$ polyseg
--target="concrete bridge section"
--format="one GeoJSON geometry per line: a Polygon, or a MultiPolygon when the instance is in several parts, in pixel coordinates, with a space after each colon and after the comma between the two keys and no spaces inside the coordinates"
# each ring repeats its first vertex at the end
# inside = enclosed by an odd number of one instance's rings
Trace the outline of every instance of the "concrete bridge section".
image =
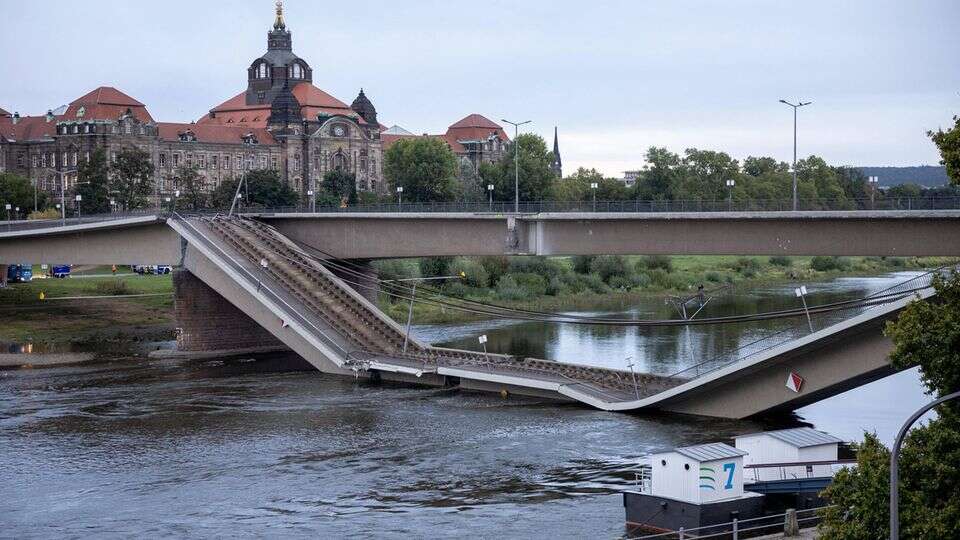
{"type": "MultiPolygon", "coordinates": [[[[647,213],[633,214],[595,213],[532,214],[528,215],[413,213],[260,214],[250,215],[275,227],[283,235],[307,249],[312,245],[337,258],[366,260],[404,257],[473,255],[697,254],[718,255],[861,255],[884,256],[955,256],[960,253],[960,211],[956,210],[922,211],[647,213]]],[[[4,231],[0,226],[0,263],[34,262],[39,263],[104,264],[118,263],[173,264],[180,258],[178,234],[159,216],[145,216],[61,227],[53,221],[49,227],[4,231]]]]}

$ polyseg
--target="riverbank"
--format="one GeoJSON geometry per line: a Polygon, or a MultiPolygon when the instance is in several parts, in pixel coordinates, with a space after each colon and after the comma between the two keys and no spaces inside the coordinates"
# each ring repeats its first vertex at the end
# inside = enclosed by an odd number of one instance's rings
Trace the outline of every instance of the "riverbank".
{"type": "Polygon", "coordinates": [[[130,341],[159,341],[173,339],[173,316],[172,281],[170,276],[142,276],[136,275],[110,276],[108,272],[104,277],[74,277],[63,279],[39,278],[27,283],[13,284],[0,291],[0,341],[11,342],[54,343],[85,343],[130,341]]]}
{"type": "MultiPolygon", "coordinates": [[[[749,288],[787,283],[806,283],[845,277],[870,276],[899,271],[932,268],[958,262],[948,258],[812,257],[746,257],[724,256],[624,257],[600,257],[512,258],[453,258],[444,265],[435,262],[425,265],[417,259],[385,262],[381,269],[385,279],[406,279],[427,276],[434,270],[452,275],[462,272],[467,277],[436,287],[443,294],[477,302],[490,303],[515,309],[545,312],[580,311],[624,311],[645,300],[695,294],[700,284],[708,291],[725,287],[749,288]]],[[[448,306],[419,302],[414,304],[413,319],[417,324],[436,324],[466,322],[488,319],[488,315],[455,309],[448,306]]],[[[409,306],[408,300],[381,294],[380,308],[397,322],[406,323],[409,306]]],[[[430,287],[420,287],[417,294],[418,298],[427,299],[431,297],[430,287]]]]}

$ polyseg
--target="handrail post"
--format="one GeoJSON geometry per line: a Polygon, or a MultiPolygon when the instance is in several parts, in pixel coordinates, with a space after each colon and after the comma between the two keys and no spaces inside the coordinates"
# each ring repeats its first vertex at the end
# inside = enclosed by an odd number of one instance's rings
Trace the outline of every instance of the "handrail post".
{"type": "Polygon", "coordinates": [[[684,532],[684,527],[680,527],[678,533],[678,539],[680,540],[684,540],[685,537],[684,532]]]}
{"type": "Polygon", "coordinates": [[[734,517],[732,521],[732,540],[739,540],[739,527],[738,518],[734,517]]]}

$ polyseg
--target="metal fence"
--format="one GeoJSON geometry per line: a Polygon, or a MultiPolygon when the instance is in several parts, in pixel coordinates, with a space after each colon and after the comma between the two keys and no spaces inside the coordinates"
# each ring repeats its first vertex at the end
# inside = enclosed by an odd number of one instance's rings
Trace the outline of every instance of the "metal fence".
{"type": "Polygon", "coordinates": [[[671,540],[729,538],[735,540],[780,532],[792,532],[794,524],[800,529],[810,528],[818,524],[821,519],[820,511],[833,506],[827,506],[798,510],[788,510],[784,513],[747,519],[734,519],[729,522],[700,527],[647,535],[628,535],[627,538],[634,540],[671,540]]]}
{"type": "MultiPolygon", "coordinates": [[[[312,213],[479,213],[514,214],[516,207],[521,214],[552,213],[677,213],[682,212],[705,213],[728,212],[781,212],[793,210],[792,199],[717,200],[697,199],[676,200],[557,201],[530,201],[520,202],[518,207],[511,201],[477,202],[407,202],[351,205],[347,206],[317,206],[312,213]]],[[[918,197],[916,198],[864,199],[802,199],[798,201],[797,211],[900,211],[923,210],[960,210],[960,197],[918,197]]],[[[271,213],[311,212],[308,205],[257,209],[250,206],[243,211],[271,213]]]]}

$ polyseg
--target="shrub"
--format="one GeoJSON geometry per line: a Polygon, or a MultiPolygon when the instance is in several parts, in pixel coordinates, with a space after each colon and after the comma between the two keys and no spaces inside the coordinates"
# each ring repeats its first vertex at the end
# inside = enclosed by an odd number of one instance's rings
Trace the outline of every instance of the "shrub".
{"type": "Polygon", "coordinates": [[[479,261],[487,273],[488,277],[489,283],[493,284],[497,282],[502,276],[508,272],[509,264],[509,259],[504,256],[485,256],[479,258],[479,261]]]}
{"type": "Polygon", "coordinates": [[[29,220],[45,220],[56,219],[61,217],[61,211],[54,209],[46,209],[46,210],[30,212],[27,218],[29,220]]]}
{"type": "Polygon", "coordinates": [[[99,295],[107,295],[120,296],[130,294],[130,290],[126,282],[118,279],[114,280],[106,281],[95,284],[95,290],[99,295]]]}
{"type": "Polygon", "coordinates": [[[638,264],[650,270],[659,269],[663,270],[668,273],[672,272],[673,269],[671,257],[663,255],[652,255],[642,258],[638,264]]]}
{"type": "Polygon", "coordinates": [[[487,271],[481,263],[474,259],[462,257],[456,257],[450,267],[451,275],[460,275],[462,271],[465,276],[461,281],[466,285],[477,288],[483,288],[489,286],[489,276],[487,271]]]}
{"type": "Polygon", "coordinates": [[[839,270],[843,270],[849,268],[851,263],[848,259],[840,257],[826,256],[816,256],[811,259],[810,265],[811,269],[822,272],[839,270]]]}
{"type": "Polygon", "coordinates": [[[526,256],[524,257],[514,257],[509,260],[509,265],[508,272],[514,274],[525,273],[538,274],[547,279],[560,275],[563,271],[563,267],[555,261],[546,257],[538,256],[526,256]]]}
{"type": "Polygon", "coordinates": [[[527,291],[530,297],[541,296],[546,294],[548,279],[541,275],[533,273],[519,273],[517,274],[507,274],[513,276],[518,285],[527,291]]]}
{"type": "Polygon", "coordinates": [[[715,271],[710,271],[705,274],[705,279],[710,282],[719,283],[723,281],[723,275],[719,272],[715,271]]]}
{"type": "Polygon", "coordinates": [[[468,293],[469,289],[464,283],[458,281],[454,281],[443,285],[442,289],[444,293],[450,296],[461,298],[465,297],[468,293]]]}
{"type": "Polygon", "coordinates": [[[520,286],[515,278],[510,274],[506,274],[497,281],[496,288],[496,297],[503,300],[524,300],[529,298],[529,292],[520,286]]]}
{"type": "Polygon", "coordinates": [[[392,280],[413,278],[418,277],[415,265],[408,260],[391,259],[387,260],[378,261],[374,263],[381,280],[392,280]]]}
{"type": "Polygon", "coordinates": [[[591,272],[597,274],[605,282],[609,283],[613,277],[628,278],[633,274],[625,258],[621,256],[616,256],[606,255],[597,257],[592,261],[590,266],[591,272]]]}
{"type": "Polygon", "coordinates": [[[450,266],[453,258],[448,257],[428,257],[426,258],[421,258],[419,262],[420,274],[424,277],[434,277],[451,275],[450,270],[450,266]]]}
{"type": "Polygon", "coordinates": [[[792,266],[792,261],[789,257],[783,256],[773,256],[769,258],[769,263],[775,266],[788,267],[792,266]]]}
{"type": "Polygon", "coordinates": [[[748,257],[740,257],[734,264],[735,269],[742,274],[751,273],[751,277],[755,275],[761,269],[761,263],[756,259],[748,257]]]}
{"type": "Polygon", "coordinates": [[[580,274],[587,274],[590,272],[591,264],[596,257],[589,255],[581,255],[579,256],[573,256],[571,259],[572,267],[574,271],[580,274]]]}
{"type": "Polygon", "coordinates": [[[609,285],[612,289],[625,290],[630,290],[634,285],[634,281],[631,277],[621,276],[612,276],[609,281],[609,285]]]}
{"type": "Polygon", "coordinates": [[[742,270],[741,274],[746,278],[753,278],[757,276],[757,270],[751,267],[747,267],[742,270]]]}

